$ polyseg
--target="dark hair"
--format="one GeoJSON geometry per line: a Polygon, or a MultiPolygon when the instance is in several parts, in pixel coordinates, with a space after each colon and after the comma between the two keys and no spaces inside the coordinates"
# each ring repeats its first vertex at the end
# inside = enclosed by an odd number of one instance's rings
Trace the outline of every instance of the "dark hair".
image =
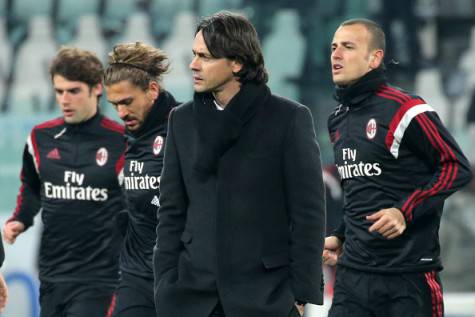
{"type": "Polygon", "coordinates": [[[242,69],[235,74],[241,83],[249,82],[264,83],[268,82],[268,75],[264,64],[264,60],[261,47],[256,30],[247,18],[241,15],[227,11],[221,11],[210,16],[201,19],[196,29],[195,34],[201,31],[206,45],[211,55],[216,58],[225,58],[236,61],[243,65],[242,69]]]}
{"type": "Polygon", "coordinates": [[[340,24],[340,27],[352,25],[363,25],[367,29],[371,36],[371,39],[369,43],[369,49],[373,50],[374,49],[380,49],[385,51],[386,43],[385,38],[385,34],[383,30],[379,24],[371,20],[363,18],[353,19],[347,20],[340,24]]]}
{"type": "Polygon", "coordinates": [[[57,54],[50,65],[49,70],[52,81],[55,75],[59,75],[70,81],[79,81],[85,83],[90,87],[94,86],[102,82],[103,68],[102,64],[95,53],[77,48],[67,47],[62,47],[57,54]]]}
{"type": "Polygon", "coordinates": [[[104,74],[104,84],[108,86],[126,80],[145,91],[148,87],[150,81],[160,81],[163,74],[167,72],[169,67],[168,58],[163,51],[150,45],[139,42],[133,43],[124,43],[115,45],[113,49],[108,55],[109,59],[108,61],[109,65],[104,74]]]}

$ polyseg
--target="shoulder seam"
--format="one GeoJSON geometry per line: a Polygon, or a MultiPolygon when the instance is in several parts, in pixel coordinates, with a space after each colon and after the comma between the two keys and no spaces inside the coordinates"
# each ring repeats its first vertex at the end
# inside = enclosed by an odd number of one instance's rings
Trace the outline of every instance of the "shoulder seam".
{"type": "Polygon", "coordinates": [[[33,127],[35,128],[32,129],[44,129],[51,128],[64,124],[64,118],[60,117],[59,117],[39,124],[33,127]]]}
{"type": "Polygon", "coordinates": [[[103,128],[116,132],[122,134],[125,132],[125,128],[123,126],[116,122],[108,118],[104,117],[101,121],[100,124],[103,128]]]}
{"type": "Polygon", "coordinates": [[[389,99],[394,101],[400,104],[401,105],[411,100],[418,99],[421,99],[417,97],[414,97],[397,89],[384,85],[383,85],[376,91],[376,95],[385,99],[389,99]]]}

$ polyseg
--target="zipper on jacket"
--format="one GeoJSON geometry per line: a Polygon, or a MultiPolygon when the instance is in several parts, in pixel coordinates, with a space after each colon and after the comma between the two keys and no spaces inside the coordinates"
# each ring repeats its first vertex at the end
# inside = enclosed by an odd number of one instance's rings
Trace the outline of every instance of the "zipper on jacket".
{"type": "Polygon", "coordinates": [[[73,155],[73,162],[74,166],[76,166],[78,161],[78,156],[79,150],[78,150],[80,142],[80,140],[76,140],[78,136],[78,129],[79,128],[75,127],[71,129],[71,138],[73,141],[72,143],[74,144],[73,155]]]}
{"type": "Polygon", "coordinates": [[[344,113],[346,117],[345,116],[346,128],[346,133],[347,137],[351,136],[349,134],[349,124],[350,126],[349,118],[349,114],[350,110],[349,106],[344,106],[344,113]]]}

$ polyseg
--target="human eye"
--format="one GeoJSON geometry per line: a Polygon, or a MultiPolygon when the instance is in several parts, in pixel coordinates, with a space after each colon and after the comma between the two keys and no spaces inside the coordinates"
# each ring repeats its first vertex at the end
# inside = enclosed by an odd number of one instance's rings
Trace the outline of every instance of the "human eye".
{"type": "Polygon", "coordinates": [[[68,91],[72,94],[76,94],[80,93],[81,89],[79,88],[73,88],[68,91]]]}
{"type": "Polygon", "coordinates": [[[198,57],[202,60],[207,61],[209,61],[213,59],[213,56],[209,55],[211,54],[203,53],[198,53],[198,57]]]}
{"type": "Polygon", "coordinates": [[[133,101],[133,99],[132,98],[129,98],[125,99],[118,103],[123,105],[125,106],[129,106],[133,101]]]}

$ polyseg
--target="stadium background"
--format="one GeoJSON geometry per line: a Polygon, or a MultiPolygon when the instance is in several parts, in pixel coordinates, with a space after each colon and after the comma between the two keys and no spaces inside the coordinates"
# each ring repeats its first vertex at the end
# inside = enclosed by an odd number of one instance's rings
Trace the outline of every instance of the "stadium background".
{"type": "MultiPolygon", "coordinates": [[[[141,41],[158,46],[169,54],[173,69],[163,83],[179,100],[186,101],[192,96],[191,76],[188,70],[195,22],[198,17],[224,9],[241,11],[253,21],[261,38],[267,67],[270,74],[269,84],[275,93],[298,100],[310,107],[313,113],[325,165],[332,164],[332,153],[326,131],[326,118],[334,106],[329,59],[331,38],[338,24],[347,18],[364,17],[375,19],[383,25],[388,37],[387,61],[398,61],[388,65],[388,75],[397,85],[420,94],[432,105],[455,136],[473,164],[475,155],[475,0],[469,0],[230,0],[0,0],[0,153],[0,220],[2,225],[14,209],[19,182],[22,150],[28,133],[34,124],[59,115],[47,71],[48,63],[61,45],[74,45],[95,51],[104,62],[107,53],[115,43],[141,41]]],[[[445,284],[447,317],[475,317],[475,309],[475,183],[453,197],[447,203],[441,230],[441,236],[445,269],[442,275],[445,284]]],[[[9,304],[1,316],[14,317],[37,316],[36,251],[41,227],[37,225],[21,236],[14,246],[6,246],[6,261],[2,269],[10,286],[9,304]]],[[[112,107],[102,98],[102,111],[117,119],[112,107]]],[[[322,316],[319,312],[326,308],[309,307],[306,316],[322,316]]]]}

